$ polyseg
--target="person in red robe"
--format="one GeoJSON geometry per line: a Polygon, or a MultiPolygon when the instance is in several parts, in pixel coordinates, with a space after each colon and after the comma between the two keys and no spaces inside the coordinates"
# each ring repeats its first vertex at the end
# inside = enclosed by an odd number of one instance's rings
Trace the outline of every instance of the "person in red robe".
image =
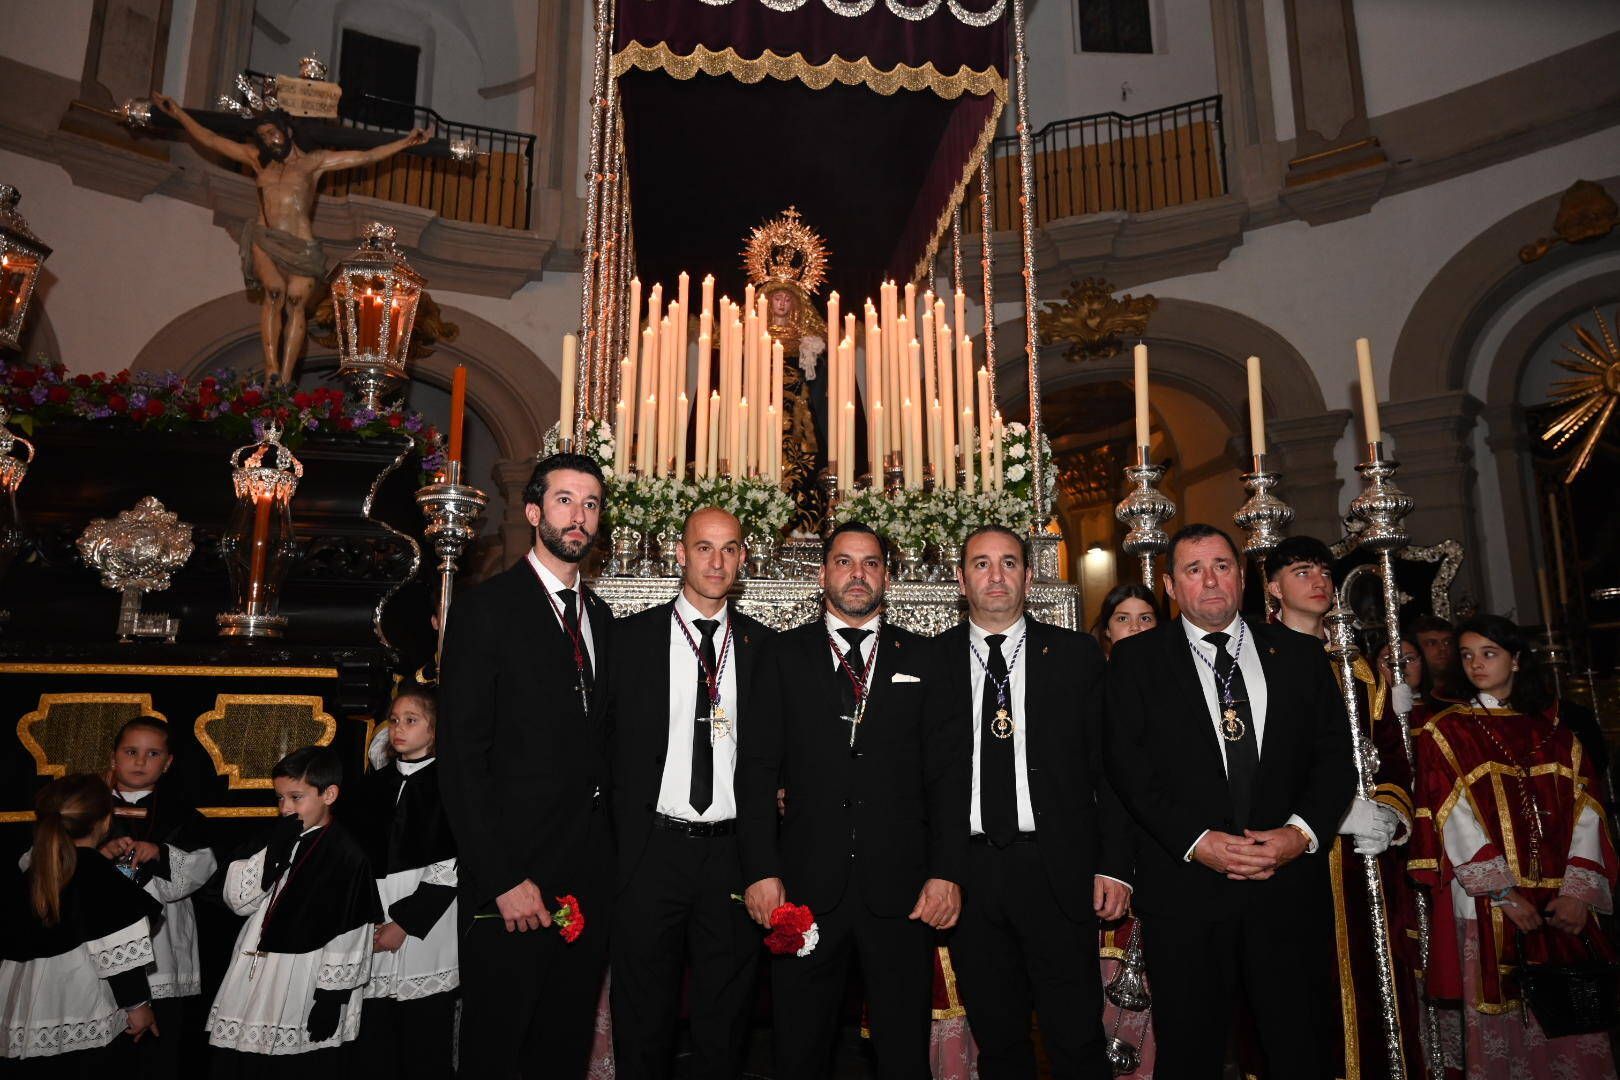
{"type": "Polygon", "coordinates": [[[1443,1044],[1449,1074],[1491,1080],[1515,1078],[1614,1078],[1617,1073],[1606,1033],[1548,1038],[1532,1010],[1522,1003],[1519,973],[1526,964],[1570,964],[1613,952],[1593,912],[1611,912],[1617,862],[1590,757],[1560,718],[1560,707],[1523,632],[1507,619],[1485,615],[1459,627],[1458,646],[1468,699],[1439,709],[1419,707],[1417,819],[1408,869],[1433,895],[1428,983],[1432,996],[1450,1004],[1443,1044]]]}

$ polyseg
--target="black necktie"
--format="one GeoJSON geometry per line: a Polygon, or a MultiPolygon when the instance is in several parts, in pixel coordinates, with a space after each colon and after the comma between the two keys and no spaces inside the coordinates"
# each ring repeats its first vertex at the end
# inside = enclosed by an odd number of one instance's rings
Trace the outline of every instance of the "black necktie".
{"type": "Polygon", "coordinates": [[[564,622],[573,642],[577,642],[582,666],[582,677],[587,691],[593,688],[594,678],[589,650],[581,630],[576,604],[576,594],[574,590],[565,588],[558,591],[558,595],[562,598],[564,622]]]}
{"type": "Polygon", "coordinates": [[[1005,847],[1015,839],[1019,830],[1017,814],[1014,741],[1010,733],[1005,737],[998,737],[993,733],[998,711],[1006,707],[1010,719],[1012,710],[1008,667],[1001,651],[1006,635],[989,635],[986,640],[989,655],[981,700],[980,769],[980,801],[981,823],[985,835],[996,847],[1005,847]],[[996,686],[1005,682],[1009,688],[1005,706],[1000,701],[996,686]]]}
{"type": "Polygon", "coordinates": [[[1206,635],[1203,640],[1215,646],[1216,695],[1218,708],[1224,712],[1227,703],[1221,699],[1221,685],[1227,685],[1231,700],[1243,728],[1242,736],[1233,742],[1223,739],[1226,755],[1227,773],[1234,814],[1233,826],[1236,831],[1247,827],[1253,781],[1259,765],[1258,742],[1248,692],[1241,669],[1224,647],[1231,637],[1222,631],[1206,635]]]}
{"type": "MultiPolygon", "coordinates": [[[[864,682],[866,663],[862,653],[862,644],[865,638],[871,634],[870,630],[846,627],[838,630],[839,635],[847,642],[848,646],[844,659],[855,680],[864,682]]],[[[849,676],[840,669],[839,676],[840,698],[845,716],[853,716],[858,703],[856,699],[854,686],[849,676]]]]}
{"type": "Polygon", "coordinates": [[[717,620],[699,619],[694,624],[702,633],[700,652],[702,659],[698,666],[697,679],[697,697],[694,713],[695,720],[693,734],[689,801],[694,810],[701,816],[713,802],[713,743],[711,732],[711,705],[706,671],[715,670],[716,660],[714,636],[719,624],[717,620]]]}

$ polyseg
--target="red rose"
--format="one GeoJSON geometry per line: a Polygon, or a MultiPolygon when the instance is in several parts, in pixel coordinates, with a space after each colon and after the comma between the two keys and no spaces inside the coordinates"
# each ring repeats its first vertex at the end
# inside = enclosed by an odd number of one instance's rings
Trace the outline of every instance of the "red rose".
{"type": "Polygon", "coordinates": [[[250,408],[258,406],[262,402],[263,397],[260,391],[251,389],[243,392],[241,396],[241,401],[245,406],[250,408]]]}
{"type": "Polygon", "coordinates": [[[122,413],[126,411],[128,403],[126,399],[123,395],[116,393],[110,393],[107,399],[107,407],[116,413],[122,413]]]}
{"type": "Polygon", "coordinates": [[[300,391],[293,395],[293,405],[300,410],[310,408],[314,401],[313,397],[308,393],[300,391]]]}
{"type": "Polygon", "coordinates": [[[403,418],[398,412],[387,416],[387,423],[392,428],[398,428],[402,426],[403,422],[403,418]]]}
{"type": "Polygon", "coordinates": [[[75,385],[81,388],[89,388],[93,383],[93,379],[88,375],[82,373],[75,376],[73,381],[75,385]]]}
{"type": "Polygon", "coordinates": [[[49,389],[47,395],[47,399],[50,403],[59,404],[67,402],[70,397],[70,392],[68,388],[63,386],[56,386],[49,389]]]}
{"type": "Polygon", "coordinates": [[[163,415],[165,411],[165,407],[163,402],[156,398],[150,398],[145,407],[145,412],[148,417],[155,418],[163,415]]]}
{"type": "Polygon", "coordinates": [[[33,369],[27,367],[14,369],[11,375],[12,384],[21,389],[31,388],[38,381],[38,373],[33,369]]]}

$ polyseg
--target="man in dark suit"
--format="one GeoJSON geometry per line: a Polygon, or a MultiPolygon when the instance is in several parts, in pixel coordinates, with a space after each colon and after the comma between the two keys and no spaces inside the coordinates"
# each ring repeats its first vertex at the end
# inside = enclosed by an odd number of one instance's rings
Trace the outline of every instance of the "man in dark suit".
{"type": "Polygon", "coordinates": [[[951,692],[952,720],[972,739],[973,755],[969,861],[962,916],[949,944],[984,1080],[1034,1080],[1037,1067],[1029,1029],[1032,1009],[1039,1014],[1042,1039],[1055,1079],[1111,1077],[1105,1054],[1097,944],[1098,918],[1118,919],[1129,903],[1130,842],[1122,809],[1102,776],[1101,726],[1104,661],[1095,638],[1034,620],[1024,610],[1032,575],[1026,540],[1003,526],[982,526],[965,540],[958,579],[968,606],[968,621],[943,632],[939,641],[951,692]]]}
{"type": "Polygon", "coordinates": [[[1274,1075],[1315,1079],[1333,1075],[1327,1061],[1329,990],[1322,966],[1303,958],[1316,957],[1330,930],[1331,906],[1323,841],[1331,840],[1355,790],[1346,713],[1318,643],[1280,626],[1250,625],[1237,613],[1243,590],[1243,562],[1228,535],[1210,525],[1194,524],[1171,539],[1163,582],[1181,617],[1118,643],[1110,659],[1107,702],[1108,763],[1115,790],[1145,835],[1137,848],[1133,904],[1141,921],[1160,1074],[1183,1079],[1220,1076],[1235,999],[1241,990],[1256,1021],[1262,1051],[1274,1075]]]}
{"type": "Polygon", "coordinates": [[[584,1075],[603,974],[612,897],[613,849],[604,795],[608,774],[605,696],[596,689],[610,674],[611,611],[581,581],[579,566],[595,540],[605,497],[602,473],[592,458],[564,452],[539,462],[524,491],[525,514],[536,531],[536,544],[523,561],[456,598],[443,650],[438,751],[445,808],[458,846],[462,1021],[459,1055],[462,1075],[501,1078],[584,1075]],[[564,893],[576,897],[588,922],[584,935],[570,945],[552,928],[550,913],[564,893]]]}
{"type": "Polygon", "coordinates": [[[615,645],[621,658],[636,658],[617,667],[608,704],[612,722],[613,800],[619,845],[618,885],[611,947],[613,1036],[617,1076],[623,1080],[653,1080],[671,1075],[683,971],[690,963],[691,1045],[690,1073],[693,1080],[728,1080],[740,1073],[761,937],[743,907],[730,898],[746,885],[738,856],[733,778],[738,745],[751,736],[753,672],[771,630],[726,603],[746,552],[738,519],[721,509],[704,508],[688,517],[676,552],[684,583],[675,598],[616,624],[615,645]]]}
{"type": "Polygon", "coordinates": [[[776,956],[772,964],[777,1080],[826,1076],[851,959],[859,956],[878,1074],[886,1078],[927,1077],[933,931],[955,925],[967,855],[970,731],[951,719],[935,643],[882,621],[887,544],[866,525],[853,521],[837,528],[826,545],[821,575],[826,610],[814,621],[774,637],[763,650],[755,683],[756,713],[739,747],[738,818],[748,911],[762,926],[784,901],[809,906],[820,928],[819,945],[806,956],[776,956]],[[778,832],[776,794],[785,787],[785,813],[778,832]]]}

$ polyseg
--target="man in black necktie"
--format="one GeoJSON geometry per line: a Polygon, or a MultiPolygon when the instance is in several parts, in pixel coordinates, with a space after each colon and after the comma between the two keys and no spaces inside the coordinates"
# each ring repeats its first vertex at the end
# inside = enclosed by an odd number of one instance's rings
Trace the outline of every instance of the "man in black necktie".
{"type": "Polygon", "coordinates": [[[458,847],[462,1020],[458,1057],[462,1075],[493,1078],[583,1076],[589,1056],[611,922],[613,845],[603,794],[608,775],[605,694],[596,693],[597,683],[610,678],[609,647],[612,617],[606,604],[584,587],[579,568],[596,537],[605,498],[602,473],[592,458],[563,452],[538,463],[524,491],[525,514],[537,537],[524,561],[456,597],[443,648],[438,748],[444,806],[458,847]],[[583,936],[569,945],[552,926],[551,914],[563,894],[576,896],[588,924],[583,936]]]}
{"type": "Polygon", "coordinates": [[[738,856],[733,778],[738,746],[750,737],[754,665],[772,631],[726,602],[746,553],[739,520],[723,510],[705,507],[689,515],[676,551],[684,582],[676,597],[616,624],[615,647],[638,662],[617,667],[608,702],[612,722],[613,802],[620,846],[612,941],[611,988],[616,1075],[622,1080],[656,1080],[672,1074],[683,971],[690,967],[691,1080],[727,1080],[740,1074],[761,938],[745,909],[730,898],[746,885],[738,856]]]}
{"type": "Polygon", "coordinates": [[[826,611],[812,622],[774,637],[763,651],[755,684],[756,714],[738,749],[738,821],[748,912],[763,926],[782,902],[807,905],[820,925],[820,942],[810,954],[772,959],[776,1078],[786,1080],[827,1076],[851,959],[859,958],[879,1076],[917,1080],[927,1076],[933,932],[956,924],[967,852],[971,732],[951,714],[935,642],[882,622],[887,544],[866,525],[853,521],[837,528],[826,545],[821,575],[826,611]],[[778,830],[777,788],[785,788],[785,812],[778,830]]]}
{"type": "Polygon", "coordinates": [[[1210,525],[1184,527],[1170,541],[1164,584],[1182,617],[1116,644],[1108,667],[1107,759],[1114,788],[1145,835],[1138,845],[1133,905],[1141,921],[1157,1048],[1156,1075],[1197,1080],[1221,1076],[1235,1000],[1241,991],[1253,1015],[1270,1075],[1310,1080],[1333,1075],[1327,1059],[1329,988],[1316,958],[1331,929],[1331,900],[1320,840],[1332,839],[1355,788],[1348,725],[1340,694],[1315,642],[1281,626],[1251,625],[1238,614],[1243,587],[1243,563],[1228,535],[1210,525]]]}
{"type": "Polygon", "coordinates": [[[1107,1078],[1097,946],[1098,920],[1121,918],[1129,902],[1130,849],[1124,813],[1102,774],[1101,745],[1103,658],[1094,638],[1034,620],[1024,609],[1032,574],[1025,538],[991,524],[966,539],[958,579],[968,606],[968,621],[944,632],[939,641],[950,680],[953,722],[971,735],[974,755],[970,851],[962,917],[949,942],[983,1080],[1034,1080],[1037,1065],[1030,1033],[1031,1012],[1038,1013],[1044,1047],[1055,1079],[1107,1078]]]}

